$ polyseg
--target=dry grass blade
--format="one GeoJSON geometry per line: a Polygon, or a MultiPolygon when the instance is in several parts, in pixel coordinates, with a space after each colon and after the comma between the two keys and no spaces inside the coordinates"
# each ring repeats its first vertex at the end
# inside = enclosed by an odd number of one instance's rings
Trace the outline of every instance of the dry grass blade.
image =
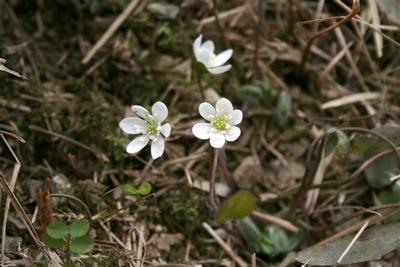
{"type": "MultiPolygon", "coordinates": [[[[377,3],[376,0],[368,0],[369,11],[371,15],[372,21],[373,24],[377,27],[381,26],[380,25],[380,20],[377,3]]],[[[378,58],[382,57],[383,53],[383,41],[382,37],[378,32],[374,32],[373,37],[374,37],[374,41],[376,48],[376,53],[378,58]]]]}
{"type": "Polygon", "coordinates": [[[28,106],[21,104],[16,103],[13,101],[7,101],[7,100],[0,97],[0,105],[21,111],[28,113],[32,112],[31,111],[31,108],[28,106]]]}
{"type": "Polygon", "coordinates": [[[321,73],[319,76],[319,78],[318,83],[320,88],[322,88],[324,80],[326,79],[326,77],[330,71],[345,54],[348,49],[352,46],[353,42],[351,41],[349,44],[338,53],[337,54],[329,63],[321,73]]]}
{"type": "MultiPolygon", "coordinates": [[[[5,138],[3,134],[0,134],[4,142],[9,150],[12,154],[16,162],[14,165],[14,167],[11,180],[9,185],[7,182],[4,178],[0,172],[1,178],[2,187],[7,191],[6,188],[7,187],[11,193],[7,193],[7,197],[6,202],[4,209],[4,213],[2,229],[2,240],[6,240],[6,231],[7,219],[11,201],[12,202],[16,202],[20,203],[18,201],[13,194],[13,192],[16,182],[21,164],[18,158],[15,154],[14,152],[5,138]]],[[[4,265],[4,261],[5,259],[4,255],[5,249],[5,242],[2,242],[1,251],[2,261],[2,265],[4,265]]]]}
{"type": "Polygon", "coordinates": [[[299,230],[299,228],[294,225],[290,222],[281,218],[267,214],[266,213],[255,210],[253,210],[251,214],[256,217],[260,219],[264,220],[270,223],[272,223],[279,226],[284,229],[285,229],[294,233],[297,233],[299,230]]]}
{"type": "Polygon", "coordinates": [[[123,12],[113,23],[97,42],[94,46],[88,53],[82,61],[83,64],[87,64],[92,58],[95,54],[109,39],[115,32],[119,27],[125,20],[137,5],[140,1],[138,0],[132,0],[130,4],[125,8],[123,12]]]}
{"type": "Polygon", "coordinates": [[[360,93],[354,94],[340,98],[330,101],[327,102],[321,105],[321,109],[326,109],[336,107],[338,107],[352,103],[360,102],[369,100],[378,99],[382,97],[382,93],[376,92],[368,92],[364,93],[360,93]]]}
{"type": "Polygon", "coordinates": [[[3,71],[18,77],[28,80],[28,79],[17,72],[7,68],[4,64],[6,63],[6,60],[2,58],[0,58],[0,71],[3,71]]]}
{"type": "Polygon", "coordinates": [[[369,221],[366,221],[362,228],[359,230],[357,234],[353,239],[341,256],[338,260],[336,264],[334,265],[336,266],[340,265],[343,259],[354,244],[363,232],[368,225],[369,223],[369,221]]]}
{"type": "Polygon", "coordinates": [[[205,222],[203,222],[203,226],[207,231],[218,243],[233,259],[240,267],[247,267],[247,263],[238,255],[234,252],[230,246],[220,238],[218,234],[212,229],[210,225],[205,222]]]}

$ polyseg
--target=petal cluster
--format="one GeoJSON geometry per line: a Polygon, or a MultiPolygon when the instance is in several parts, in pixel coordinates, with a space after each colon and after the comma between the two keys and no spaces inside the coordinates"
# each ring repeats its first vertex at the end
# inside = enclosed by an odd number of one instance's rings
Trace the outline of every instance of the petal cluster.
{"type": "Polygon", "coordinates": [[[239,109],[234,110],[232,104],[227,98],[222,98],[217,101],[215,108],[210,104],[206,102],[201,103],[199,107],[199,111],[201,116],[208,122],[204,123],[198,123],[193,126],[192,131],[195,136],[200,139],[205,140],[210,139],[210,143],[212,147],[217,148],[221,148],[225,145],[227,141],[232,142],[238,139],[241,133],[240,128],[236,126],[242,121],[243,115],[242,111],[238,110],[239,109]]]}
{"type": "Polygon", "coordinates": [[[217,55],[214,54],[214,50],[215,48],[214,44],[210,39],[201,44],[202,40],[202,35],[200,35],[195,41],[193,45],[193,49],[196,60],[204,64],[208,71],[213,74],[219,74],[228,71],[231,67],[231,65],[227,65],[221,66],[227,62],[232,55],[233,51],[230,49],[224,51],[217,55]]]}
{"type": "Polygon", "coordinates": [[[162,155],[164,151],[164,137],[169,137],[171,130],[171,125],[167,123],[162,124],[168,115],[168,108],[163,102],[156,102],[152,107],[152,113],[151,113],[143,107],[138,105],[132,106],[132,111],[139,117],[129,117],[122,120],[119,125],[122,130],[129,134],[140,135],[127,145],[126,151],[129,153],[136,153],[146,146],[151,141],[151,154],[153,159],[156,159],[162,155]]]}

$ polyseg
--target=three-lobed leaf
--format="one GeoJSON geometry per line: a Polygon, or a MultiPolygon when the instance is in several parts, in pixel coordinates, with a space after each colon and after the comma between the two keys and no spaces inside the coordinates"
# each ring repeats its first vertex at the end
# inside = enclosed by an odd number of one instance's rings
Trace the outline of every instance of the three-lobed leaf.
{"type": "Polygon", "coordinates": [[[56,221],[47,226],[46,231],[48,234],[50,236],[55,239],[61,239],[65,237],[68,233],[69,231],[68,226],[64,223],[56,221]]]}
{"type": "Polygon", "coordinates": [[[124,194],[129,195],[135,195],[137,194],[137,190],[134,186],[127,184],[123,186],[123,190],[124,194]]]}
{"type": "Polygon", "coordinates": [[[43,238],[44,243],[49,247],[55,249],[59,249],[63,248],[66,244],[65,240],[63,238],[59,239],[54,238],[49,235],[48,233],[44,233],[43,238]]]}
{"type": "Polygon", "coordinates": [[[136,194],[144,195],[148,195],[151,191],[152,188],[150,184],[148,183],[144,183],[140,185],[138,189],[137,189],[133,186],[128,184],[123,186],[123,190],[126,195],[138,195],[136,194]]]}
{"type": "Polygon", "coordinates": [[[150,194],[151,190],[151,185],[148,183],[143,183],[143,185],[142,183],[137,191],[140,195],[146,195],[150,194]]]}
{"type": "Polygon", "coordinates": [[[83,237],[78,237],[72,240],[70,247],[71,251],[78,254],[84,254],[89,252],[93,249],[94,245],[94,241],[91,237],[87,236],[81,236],[83,237]]]}
{"type": "Polygon", "coordinates": [[[71,236],[76,237],[81,237],[85,235],[86,235],[89,230],[90,226],[89,221],[86,219],[80,219],[78,220],[74,220],[70,226],[70,232],[71,236]]]}

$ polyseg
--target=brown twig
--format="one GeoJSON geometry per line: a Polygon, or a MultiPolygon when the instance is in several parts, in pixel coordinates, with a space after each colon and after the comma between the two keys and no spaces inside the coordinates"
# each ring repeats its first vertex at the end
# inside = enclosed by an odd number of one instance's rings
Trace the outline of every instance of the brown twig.
{"type": "Polygon", "coordinates": [[[337,23],[326,28],[318,32],[311,36],[303,53],[300,69],[301,72],[304,72],[304,68],[306,60],[309,54],[310,54],[311,46],[314,40],[318,37],[342,25],[348,22],[360,12],[360,0],[353,0],[353,4],[351,13],[343,19],[337,23]]]}

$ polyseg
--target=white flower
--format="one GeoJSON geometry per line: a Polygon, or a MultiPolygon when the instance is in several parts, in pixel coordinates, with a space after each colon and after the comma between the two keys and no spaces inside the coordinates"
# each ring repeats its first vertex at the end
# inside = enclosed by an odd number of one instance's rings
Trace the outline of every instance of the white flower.
{"type": "Polygon", "coordinates": [[[226,62],[227,62],[232,55],[233,52],[232,49],[225,50],[216,56],[214,53],[214,49],[215,47],[213,41],[208,40],[201,45],[202,38],[201,34],[195,41],[193,45],[194,54],[196,58],[196,60],[204,64],[208,71],[213,74],[219,74],[227,71],[232,67],[230,65],[221,66],[226,62]]]}
{"type": "Polygon", "coordinates": [[[140,134],[140,136],[135,138],[127,147],[126,150],[129,153],[135,153],[139,151],[151,141],[151,154],[153,159],[156,159],[162,155],[164,151],[164,141],[163,137],[169,137],[171,130],[171,125],[167,123],[160,125],[168,117],[168,109],[164,103],[160,102],[156,102],[152,107],[152,115],[146,109],[141,106],[136,105],[132,106],[133,112],[140,118],[134,117],[129,117],[122,120],[119,125],[122,130],[129,134],[140,134]]]}
{"type": "Polygon", "coordinates": [[[238,139],[241,133],[240,127],[234,126],[239,124],[242,120],[243,115],[241,110],[233,110],[233,106],[229,100],[225,98],[221,98],[221,99],[217,101],[215,109],[211,104],[204,102],[200,104],[199,109],[200,115],[206,120],[210,123],[198,123],[193,126],[192,131],[195,136],[200,139],[205,140],[210,139],[210,143],[212,147],[217,148],[221,148],[225,145],[226,141],[232,142],[238,139]]]}

